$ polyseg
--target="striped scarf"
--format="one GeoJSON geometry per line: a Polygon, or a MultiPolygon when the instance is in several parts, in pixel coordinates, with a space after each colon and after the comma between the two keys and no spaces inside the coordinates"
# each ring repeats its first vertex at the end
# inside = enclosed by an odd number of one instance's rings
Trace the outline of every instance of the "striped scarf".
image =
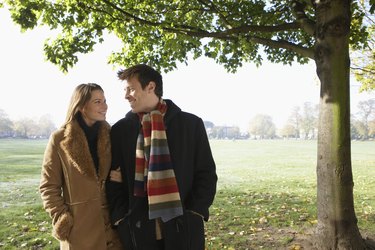
{"type": "Polygon", "coordinates": [[[183,214],[182,206],[177,183],[170,156],[163,117],[167,110],[167,106],[164,100],[161,98],[155,110],[148,113],[139,113],[142,127],[140,130],[137,141],[136,156],[135,185],[134,183],[134,195],[142,197],[148,194],[149,208],[149,219],[161,218],[164,223],[173,218],[183,214]]]}

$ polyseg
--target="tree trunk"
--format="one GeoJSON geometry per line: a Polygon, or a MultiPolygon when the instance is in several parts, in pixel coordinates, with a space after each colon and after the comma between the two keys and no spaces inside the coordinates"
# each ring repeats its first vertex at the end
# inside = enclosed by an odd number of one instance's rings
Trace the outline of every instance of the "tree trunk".
{"type": "Polygon", "coordinates": [[[318,223],[315,234],[316,238],[314,246],[318,249],[366,249],[358,228],[354,209],[353,192],[353,180],[351,164],[350,117],[350,98],[349,94],[350,78],[349,68],[350,64],[349,54],[350,10],[350,0],[328,0],[324,1],[315,1],[317,18],[316,43],[316,59],[317,73],[321,82],[318,140],[317,179],[317,197],[318,223]]]}

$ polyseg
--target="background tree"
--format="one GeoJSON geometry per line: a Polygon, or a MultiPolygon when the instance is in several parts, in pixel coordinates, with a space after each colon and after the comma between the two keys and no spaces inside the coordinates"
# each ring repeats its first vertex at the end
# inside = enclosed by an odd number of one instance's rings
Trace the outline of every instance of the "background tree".
{"type": "Polygon", "coordinates": [[[364,243],[358,229],[354,210],[350,136],[350,115],[349,90],[350,76],[349,43],[354,49],[358,48],[366,41],[368,33],[362,27],[363,13],[358,7],[358,1],[342,0],[309,1],[305,0],[260,0],[238,1],[203,0],[158,1],[150,0],[139,1],[103,0],[38,1],[7,0],[14,21],[20,24],[23,29],[29,29],[39,25],[47,25],[51,28],[58,30],[62,33],[45,44],[46,57],[65,71],[77,62],[79,54],[92,51],[95,44],[103,41],[105,31],[114,34],[124,43],[122,50],[111,55],[109,62],[127,66],[137,63],[148,63],[159,69],[169,71],[175,69],[178,61],[187,63],[190,56],[194,59],[203,56],[209,57],[225,67],[229,72],[233,72],[245,62],[252,62],[259,66],[265,58],[271,62],[289,64],[293,62],[306,63],[310,60],[315,60],[317,74],[321,84],[318,138],[317,190],[318,223],[315,233],[319,240],[315,241],[316,247],[323,249],[364,249],[364,243]]]}
{"type": "Polygon", "coordinates": [[[232,127],[227,127],[227,137],[230,139],[235,139],[239,138],[241,133],[240,132],[240,128],[237,126],[230,126],[232,127]]]}
{"type": "Polygon", "coordinates": [[[368,126],[367,126],[362,122],[358,120],[354,120],[353,125],[353,126],[355,130],[352,132],[356,132],[356,139],[365,140],[369,139],[368,138],[368,134],[369,130],[368,131],[368,126]]]}
{"type": "Polygon", "coordinates": [[[303,105],[303,114],[301,120],[301,127],[304,133],[304,139],[315,138],[315,132],[317,123],[318,115],[318,107],[309,102],[305,102],[303,105]]]}
{"type": "Polygon", "coordinates": [[[280,131],[280,136],[281,136],[285,138],[299,138],[297,137],[296,136],[296,128],[291,124],[288,123],[284,125],[280,131]]]}
{"type": "Polygon", "coordinates": [[[37,132],[38,130],[37,123],[33,119],[25,117],[15,121],[14,124],[15,136],[18,137],[27,138],[31,138],[36,137],[37,132]]]}
{"type": "Polygon", "coordinates": [[[291,126],[295,128],[294,135],[295,138],[300,138],[300,129],[302,117],[300,113],[300,107],[298,106],[294,106],[296,107],[293,107],[291,115],[290,115],[287,123],[291,125],[291,126]]]}
{"type": "Polygon", "coordinates": [[[208,136],[210,139],[213,138],[214,138],[213,132],[213,128],[215,127],[214,123],[210,121],[204,121],[204,125],[208,136]]]}
{"type": "Polygon", "coordinates": [[[369,123],[369,137],[373,139],[375,138],[375,118],[373,121],[372,119],[369,123]]]}
{"type": "Polygon", "coordinates": [[[8,115],[4,110],[0,109],[0,137],[9,137],[13,136],[14,131],[13,130],[13,122],[9,119],[8,115]]]}
{"type": "Polygon", "coordinates": [[[263,139],[271,139],[275,137],[276,135],[276,129],[275,125],[272,120],[272,117],[268,115],[261,114],[257,114],[256,116],[251,119],[249,126],[249,133],[256,138],[263,139]]]}
{"type": "Polygon", "coordinates": [[[284,126],[283,131],[289,133],[289,135],[296,138],[300,138],[303,132],[303,139],[312,139],[316,138],[315,131],[316,133],[318,122],[318,111],[319,107],[309,102],[304,102],[302,109],[302,115],[301,112],[301,107],[297,106],[293,107],[292,112],[289,117],[286,125],[284,126]],[[290,129],[293,127],[295,130],[293,136],[292,135],[290,129]]]}
{"type": "Polygon", "coordinates": [[[360,135],[356,125],[357,121],[354,115],[351,114],[350,122],[351,126],[350,124],[351,139],[360,139],[360,135]]]}
{"type": "Polygon", "coordinates": [[[358,133],[360,134],[361,138],[365,140],[369,138],[370,134],[370,123],[374,118],[375,120],[375,99],[371,99],[364,101],[360,101],[357,106],[358,106],[358,112],[357,117],[359,117],[359,120],[356,120],[354,124],[357,129],[358,133]]]}
{"type": "Polygon", "coordinates": [[[204,125],[206,129],[211,129],[215,126],[213,122],[209,121],[204,121],[204,125]]]}
{"type": "Polygon", "coordinates": [[[53,131],[57,129],[52,119],[51,115],[47,114],[43,115],[39,119],[27,117],[24,117],[15,121],[12,121],[4,110],[0,109],[0,137],[12,137],[35,138],[48,138],[53,131]]]}
{"type": "Polygon", "coordinates": [[[357,1],[360,9],[364,16],[364,24],[368,27],[367,31],[369,34],[368,38],[364,46],[358,47],[355,50],[355,46],[351,53],[352,62],[351,69],[355,76],[357,81],[361,82],[360,91],[370,91],[375,89],[375,26],[375,16],[370,7],[370,2],[367,0],[357,1]]]}
{"type": "Polygon", "coordinates": [[[234,127],[228,126],[215,126],[211,131],[211,133],[210,134],[212,138],[221,139],[234,139],[239,138],[240,134],[240,130],[239,127],[235,126],[234,127]]]}
{"type": "Polygon", "coordinates": [[[38,124],[39,130],[37,136],[43,138],[48,138],[53,131],[56,130],[56,127],[52,119],[51,115],[47,114],[40,117],[38,124]]]}

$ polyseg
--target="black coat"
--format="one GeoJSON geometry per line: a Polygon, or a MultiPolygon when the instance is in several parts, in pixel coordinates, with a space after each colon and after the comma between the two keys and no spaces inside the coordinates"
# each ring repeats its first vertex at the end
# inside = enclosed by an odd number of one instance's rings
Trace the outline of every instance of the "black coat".
{"type": "MultiPolygon", "coordinates": [[[[170,100],[165,100],[168,108],[164,118],[169,149],[172,162],[174,169],[184,211],[184,215],[163,224],[163,236],[165,244],[165,249],[177,250],[197,250],[204,249],[204,227],[202,218],[197,213],[203,216],[206,222],[209,217],[209,208],[213,202],[216,191],[217,176],[215,163],[211,151],[205,128],[202,119],[192,114],[184,112],[170,100]]],[[[131,241],[134,249],[153,249],[146,243],[155,240],[155,222],[148,220],[148,205],[147,198],[138,198],[133,195],[133,191],[135,171],[135,151],[137,139],[140,128],[140,122],[137,114],[129,112],[125,117],[113,125],[111,131],[112,153],[112,171],[120,166],[122,177],[122,183],[107,181],[107,196],[110,206],[111,221],[115,224],[118,220],[124,219],[118,226],[120,236],[125,244],[127,250],[131,241]]]]}

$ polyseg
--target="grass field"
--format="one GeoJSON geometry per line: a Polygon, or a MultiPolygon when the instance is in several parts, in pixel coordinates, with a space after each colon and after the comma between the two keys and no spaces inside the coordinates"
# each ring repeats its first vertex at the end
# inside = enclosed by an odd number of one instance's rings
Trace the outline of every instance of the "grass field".
{"type": "MultiPolygon", "coordinates": [[[[236,141],[220,140],[212,140],[211,144],[219,176],[217,196],[212,207],[210,221],[206,223],[207,239],[207,249],[217,250],[229,249],[298,249],[298,235],[308,234],[316,224],[316,141],[280,140],[240,140],[236,141]]],[[[50,235],[51,230],[50,219],[42,208],[38,188],[42,158],[47,140],[15,140],[1,139],[0,144],[0,249],[58,249],[58,243],[50,235]]],[[[356,142],[352,143],[352,162],[355,188],[354,186],[355,205],[358,222],[362,235],[375,236],[375,142],[356,142]]]]}

